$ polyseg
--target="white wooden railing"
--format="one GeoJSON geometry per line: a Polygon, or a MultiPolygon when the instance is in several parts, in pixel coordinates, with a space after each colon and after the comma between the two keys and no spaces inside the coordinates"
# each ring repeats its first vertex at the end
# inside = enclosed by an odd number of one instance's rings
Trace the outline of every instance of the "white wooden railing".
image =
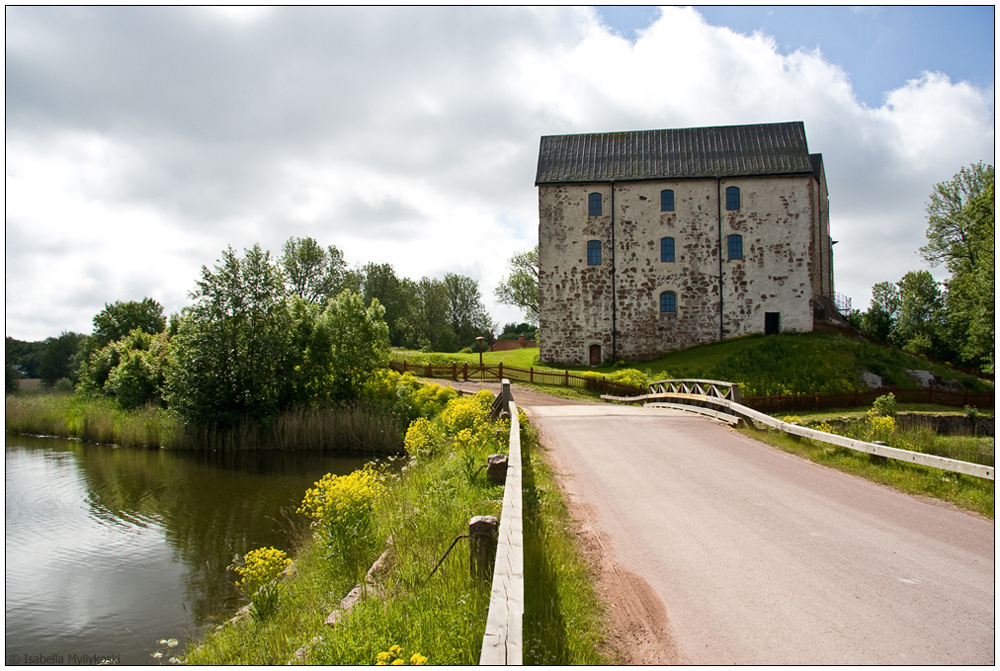
{"type": "Polygon", "coordinates": [[[619,397],[604,395],[604,399],[628,402],[645,401],[651,405],[660,405],[712,415],[724,420],[734,422],[740,419],[761,423],[791,434],[886,458],[903,461],[987,479],[994,480],[994,467],[951,459],[848,438],[785,422],[740,404],[738,387],[731,383],[703,380],[662,380],[650,384],[647,394],[637,397],[619,397]]]}
{"type": "Polygon", "coordinates": [[[523,564],[521,444],[517,408],[510,396],[510,381],[504,378],[500,398],[507,398],[507,410],[510,414],[510,432],[508,461],[499,530],[496,558],[492,582],[490,603],[480,657],[480,665],[521,665],[523,656],[524,571],[523,564]]]}

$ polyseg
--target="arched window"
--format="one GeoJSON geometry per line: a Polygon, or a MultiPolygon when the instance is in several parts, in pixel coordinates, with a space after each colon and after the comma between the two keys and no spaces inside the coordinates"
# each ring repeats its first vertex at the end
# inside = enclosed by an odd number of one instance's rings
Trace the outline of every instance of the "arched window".
{"type": "Polygon", "coordinates": [[[743,260],[743,251],[742,236],[738,234],[732,234],[727,237],[727,256],[728,260],[743,260]]]}
{"type": "Polygon", "coordinates": [[[664,237],[660,239],[660,250],[661,262],[675,262],[675,242],[673,237],[664,237]]]}
{"type": "Polygon", "coordinates": [[[602,209],[603,199],[602,194],[597,192],[589,193],[588,201],[589,211],[589,216],[602,216],[602,209]]]}
{"type": "Polygon", "coordinates": [[[670,189],[665,189],[660,191],[661,207],[661,212],[669,212],[674,211],[674,191],[670,189]]]}
{"type": "Polygon", "coordinates": [[[602,262],[602,246],[600,240],[589,240],[587,243],[587,265],[600,265],[602,262]]]}
{"type": "Polygon", "coordinates": [[[660,313],[677,313],[677,298],[674,292],[667,291],[660,294],[660,313]]]}
{"type": "Polygon", "coordinates": [[[726,187],[726,209],[730,211],[737,211],[741,209],[740,194],[740,189],[734,186],[726,187]]]}

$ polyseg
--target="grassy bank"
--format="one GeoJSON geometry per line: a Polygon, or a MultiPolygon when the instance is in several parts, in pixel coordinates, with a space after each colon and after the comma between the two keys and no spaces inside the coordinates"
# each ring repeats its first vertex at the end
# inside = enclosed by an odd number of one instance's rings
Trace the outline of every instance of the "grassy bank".
{"type": "MultiPolygon", "coordinates": [[[[470,577],[468,541],[462,538],[432,576],[432,571],[456,538],[468,532],[469,519],[476,515],[500,515],[504,487],[490,485],[478,465],[507,442],[504,435],[495,443],[495,427],[470,418],[468,412],[455,410],[474,401],[468,398],[450,401],[442,415],[448,418],[435,434],[412,429],[406,443],[416,455],[401,474],[384,478],[385,491],[373,503],[368,531],[350,545],[359,552],[334,551],[329,539],[315,527],[297,550],[296,571],[282,582],[280,598],[271,617],[262,620],[246,617],[211,634],[185,657],[185,662],[199,664],[286,664],[302,646],[309,650],[301,661],[311,664],[374,664],[380,657],[408,660],[415,654],[431,665],[477,664],[489,601],[490,582],[470,577]],[[341,616],[333,628],[322,623],[383,549],[382,541],[392,535],[396,555],[381,583],[382,594],[371,594],[341,616]]],[[[587,567],[577,551],[566,511],[548,468],[537,456],[537,439],[526,423],[521,437],[524,454],[525,614],[524,625],[525,663],[566,664],[595,664],[609,661],[596,651],[602,640],[602,611],[592,587],[587,567]]]]}
{"type": "Polygon", "coordinates": [[[125,447],[160,448],[186,450],[225,450],[272,449],[314,451],[338,450],[379,454],[401,453],[405,420],[386,408],[362,406],[295,408],[285,412],[265,423],[250,423],[227,429],[186,426],[164,408],[149,406],[136,410],[122,410],[112,399],[78,394],[20,394],[5,396],[5,426],[7,433],[54,436],[125,447]]]}
{"type": "Polygon", "coordinates": [[[874,463],[868,455],[851,450],[805,439],[797,439],[777,430],[755,431],[751,429],[739,429],[747,436],[823,465],[882,484],[890,486],[906,493],[934,498],[952,503],[961,508],[975,512],[990,519],[994,519],[994,481],[891,460],[883,464],[874,463]]]}

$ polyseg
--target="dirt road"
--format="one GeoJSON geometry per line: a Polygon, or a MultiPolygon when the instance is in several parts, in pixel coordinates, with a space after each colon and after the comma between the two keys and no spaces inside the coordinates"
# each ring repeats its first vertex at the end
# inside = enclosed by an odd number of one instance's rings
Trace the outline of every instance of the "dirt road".
{"type": "Polygon", "coordinates": [[[599,405],[540,405],[514,393],[542,435],[580,525],[580,537],[601,568],[601,587],[611,607],[616,641],[629,663],[750,664],[993,664],[995,657],[994,590],[994,522],[929,500],[919,499],[819,466],[753,441],[715,422],[670,411],[599,405]]]}

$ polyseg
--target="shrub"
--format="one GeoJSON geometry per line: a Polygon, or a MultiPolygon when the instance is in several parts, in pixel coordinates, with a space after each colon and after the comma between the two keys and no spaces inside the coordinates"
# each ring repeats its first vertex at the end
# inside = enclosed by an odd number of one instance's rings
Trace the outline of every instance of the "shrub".
{"type": "Polygon", "coordinates": [[[487,390],[481,390],[471,397],[464,397],[456,398],[448,402],[445,408],[441,413],[440,418],[445,431],[450,435],[454,435],[463,429],[472,428],[478,419],[482,418],[483,414],[489,410],[494,399],[493,394],[487,390]]]}
{"type": "Polygon", "coordinates": [[[889,443],[896,429],[896,424],[893,417],[877,415],[869,415],[867,423],[866,437],[871,442],[879,441],[889,443]]]}
{"type": "Polygon", "coordinates": [[[436,454],[443,443],[441,436],[440,427],[436,427],[428,418],[420,417],[413,421],[408,428],[404,442],[405,451],[410,455],[423,456],[430,456],[436,454]]]}
{"type": "Polygon", "coordinates": [[[369,462],[363,468],[346,475],[327,474],[308,490],[298,511],[313,519],[333,556],[352,563],[362,557],[370,544],[370,521],[375,502],[386,490],[382,473],[369,462]]]}
{"type": "Polygon", "coordinates": [[[235,571],[241,575],[241,580],[236,584],[252,601],[250,613],[254,620],[262,622],[268,619],[277,609],[280,591],[277,580],[281,573],[290,566],[292,562],[283,551],[269,546],[248,552],[244,557],[242,565],[235,566],[235,571]]]}
{"type": "Polygon", "coordinates": [[[237,584],[245,594],[252,595],[258,591],[261,587],[275,580],[292,562],[286,555],[284,551],[270,547],[264,547],[249,552],[244,556],[242,564],[235,566],[235,570],[242,578],[237,584]]]}
{"type": "Polygon", "coordinates": [[[878,416],[895,418],[897,410],[895,395],[891,393],[878,397],[874,400],[872,409],[868,412],[878,416]]]}

